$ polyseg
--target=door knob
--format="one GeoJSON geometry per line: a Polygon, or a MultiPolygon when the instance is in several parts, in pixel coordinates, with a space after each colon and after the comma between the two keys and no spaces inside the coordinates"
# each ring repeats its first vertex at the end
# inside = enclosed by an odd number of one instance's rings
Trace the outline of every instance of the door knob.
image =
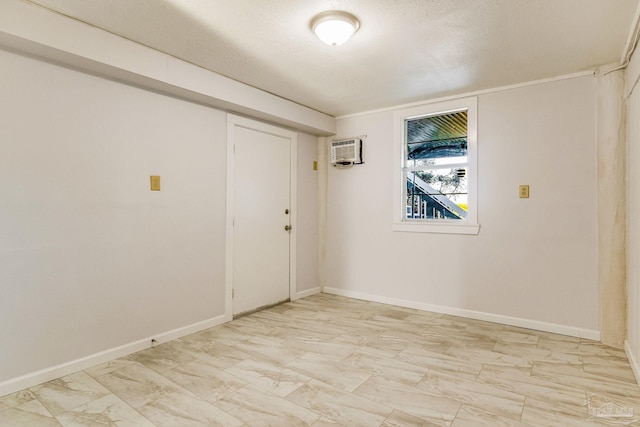
{"type": "Polygon", "coordinates": [[[285,225],[284,228],[286,231],[289,231],[293,228],[289,225],[285,225]]]}

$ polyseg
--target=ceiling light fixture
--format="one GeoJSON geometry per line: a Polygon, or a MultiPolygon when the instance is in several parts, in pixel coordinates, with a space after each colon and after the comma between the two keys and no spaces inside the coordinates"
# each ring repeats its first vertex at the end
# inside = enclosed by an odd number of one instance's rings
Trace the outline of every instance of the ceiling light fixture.
{"type": "Polygon", "coordinates": [[[310,24],[312,30],[320,40],[329,45],[333,46],[337,46],[342,44],[349,40],[354,33],[358,30],[360,24],[356,17],[344,11],[328,11],[319,14],[314,17],[310,24]]]}

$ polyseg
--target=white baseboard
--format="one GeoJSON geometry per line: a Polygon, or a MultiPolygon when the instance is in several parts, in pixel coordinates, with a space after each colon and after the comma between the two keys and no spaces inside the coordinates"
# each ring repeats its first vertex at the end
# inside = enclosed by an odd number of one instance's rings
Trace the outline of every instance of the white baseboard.
{"type": "Polygon", "coordinates": [[[58,378],[83,370],[99,364],[131,354],[145,349],[151,347],[151,340],[155,339],[158,344],[179,338],[226,322],[225,315],[203,321],[152,336],[123,345],[55,366],[47,368],[5,381],[0,383],[0,397],[58,378]]]}
{"type": "Polygon", "coordinates": [[[316,287],[311,289],[299,292],[296,293],[291,299],[291,301],[293,301],[320,293],[321,291],[320,287],[316,287]]]}
{"type": "Polygon", "coordinates": [[[640,367],[633,352],[630,347],[629,343],[626,339],[624,345],[625,352],[635,377],[637,384],[640,385],[640,367]]]}
{"type": "Polygon", "coordinates": [[[583,338],[600,341],[600,331],[579,328],[533,320],[507,316],[452,307],[436,305],[412,301],[386,297],[329,287],[325,287],[322,292],[336,295],[369,301],[410,308],[433,312],[458,316],[479,320],[536,330],[583,338]]]}

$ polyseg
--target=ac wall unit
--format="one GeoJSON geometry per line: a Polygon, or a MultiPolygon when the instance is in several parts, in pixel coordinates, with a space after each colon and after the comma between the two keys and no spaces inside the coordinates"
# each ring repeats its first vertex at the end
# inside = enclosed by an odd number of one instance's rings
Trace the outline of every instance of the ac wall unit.
{"type": "Polygon", "coordinates": [[[352,138],[350,139],[332,140],[330,148],[330,161],[333,166],[340,167],[349,167],[355,164],[362,164],[362,154],[363,138],[352,138]]]}

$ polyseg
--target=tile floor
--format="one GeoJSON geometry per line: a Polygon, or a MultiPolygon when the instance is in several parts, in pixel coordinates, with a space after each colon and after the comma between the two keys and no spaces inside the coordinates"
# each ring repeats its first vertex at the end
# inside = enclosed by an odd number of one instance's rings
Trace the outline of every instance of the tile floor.
{"type": "MultiPolygon", "coordinates": [[[[589,420],[585,399],[594,392],[594,406],[601,406],[608,398],[640,415],[640,392],[624,352],[593,341],[322,294],[285,304],[110,362],[0,398],[0,426],[310,426],[493,426],[585,426],[610,425],[589,420]]],[[[635,418],[621,420],[639,426],[635,418]]]]}

